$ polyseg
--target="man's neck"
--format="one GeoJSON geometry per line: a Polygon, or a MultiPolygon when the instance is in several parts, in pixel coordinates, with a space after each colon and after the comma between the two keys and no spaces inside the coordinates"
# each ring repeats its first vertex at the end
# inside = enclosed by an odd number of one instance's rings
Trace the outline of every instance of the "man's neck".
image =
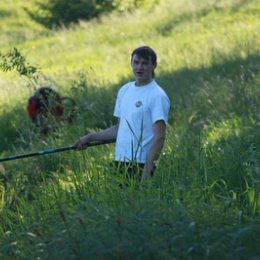
{"type": "Polygon", "coordinates": [[[153,81],[153,77],[152,79],[145,81],[135,81],[135,86],[140,87],[147,85],[153,81]]]}

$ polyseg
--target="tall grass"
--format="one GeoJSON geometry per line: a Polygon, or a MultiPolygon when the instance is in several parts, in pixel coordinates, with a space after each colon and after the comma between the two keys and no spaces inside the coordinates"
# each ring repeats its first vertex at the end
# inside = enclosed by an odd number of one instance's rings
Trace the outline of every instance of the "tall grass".
{"type": "Polygon", "coordinates": [[[58,30],[48,30],[29,20],[21,6],[33,8],[34,2],[27,3],[19,0],[0,3],[5,29],[1,28],[1,54],[16,46],[30,64],[40,69],[40,75],[35,83],[25,76],[21,76],[15,71],[1,72],[0,89],[0,115],[1,157],[25,152],[69,145],[85,133],[112,125],[116,121],[112,116],[117,90],[127,80],[132,80],[129,62],[131,50],[141,44],[148,44],[156,49],[159,59],[155,77],[169,95],[172,105],[167,132],[167,139],[153,179],[143,186],[130,179],[125,188],[120,188],[125,180],[115,174],[109,163],[113,160],[113,145],[92,148],[78,152],[68,152],[3,163],[0,168],[0,259],[200,259],[258,259],[260,255],[259,248],[259,143],[260,138],[259,125],[259,31],[258,12],[260,7],[258,1],[178,1],[161,0],[153,9],[140,9],[133,13],[113,14],[91,21],[58,30]],[[62,124],[53,135],[42,136],[29,120],[25,110],[28,98],[33,93],[35,86],[51,85],[63,95],[72,97],[77,100],[78,112],[74,125],[62,124]],[[18,15],[17,22],[25,20],[28,27],[13,27],[14,15],[18,15]]]}

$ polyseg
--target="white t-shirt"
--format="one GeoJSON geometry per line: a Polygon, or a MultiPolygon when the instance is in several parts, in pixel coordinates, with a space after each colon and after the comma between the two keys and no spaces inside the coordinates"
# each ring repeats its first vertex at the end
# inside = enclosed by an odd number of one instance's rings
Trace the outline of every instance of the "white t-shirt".
{"type": "Polygon", "coordinates": [[[143,86],[136,86],[134,82],[130,82],[121,87],[118,93],[114,111],[114,116],[120,118],[120,120],[115,149],[115,161],[134,161],[140,163],[145,163],[151,146],[154,134],[153,131],[153,124],[159,120],[164,120],[167,124],[170,105],[170,100],[162,88],[153,80],[151,83],[143,86]]]}

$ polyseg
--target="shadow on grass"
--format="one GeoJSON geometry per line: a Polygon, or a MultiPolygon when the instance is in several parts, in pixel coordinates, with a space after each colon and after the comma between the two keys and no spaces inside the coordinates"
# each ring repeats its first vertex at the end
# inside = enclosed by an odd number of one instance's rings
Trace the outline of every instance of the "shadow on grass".
{"type": "MultiPolygon", "coordinates": [[[[245,59],[240,59],[228,60],[208,68],[188,69],[181,69],[172,73],[162,74],[157,78],[158,82],[162,85],[168,94],[172,102],[172,116],[170,116],[170,121],[176,121],[176,113],[183,117],[188,117],[191,119],[195,117],[199,120],[219,120],[233,114],[240,116],[245,116],[254,115],[255,118],[259,117],[259,106],[260,94],[258,85],[260,74],[260,55],[252,55],[245,59]]],[[[185,120],[184,118],[179,120],[185,120]]]]}
{"type": "MultiPolygon", "coordinates": [[[[223,118],[232,114],[245,117],[251,115],[257,117],[259,110],[259,91],[257,85],[257,78],[259,81],[260,69],[260,55],[253,55],[245,59],[228,60],[221,64],[217,64],[209,68],[187,69],[178,70],[171,73],[163,73],[157,76],[156,80],[166,91],[169,96],[172,103],[172,109],[170,115],[170,123],[180,123],[189,121],[195,122],[202,121],[205,123],[223,118]]],[[[77,82],[72,82],[73,87],[69,95],[77,101],[78,111],[78,115],[74,124],[85,129],[101,128],[105,128],[112,125],[118,121],[113,116],[113,110],[117,92],[120,86],[130,79],[123,79],[119,85],[106,88],[97,88],[87,85],[80,80],[77,82]]],[[[21,133],[28,132],[28,128],[33,128],[27,114],[26,108],[18,105],[11,110],[0,114],[0,134],[1,138],[0,147],[0,151],[8,150],[13,146],[26,145],[27,140],[22,140],[21,133]]]]}
{"type": "Polygon", "coordinates": [[[183,69],[172,72],[174,73],[162,74],[157,77],[157,81],[164,83],[164,87],[171,97],[176,102],[178,102],[178,97],[184,95],[193,95],[198,89],[193,87],[201,84],[201,82],[206,81],[212,84],[214,88],[216,78],[221,78],[224,80],[235,81],[240,80],[240,82],[249,83],[254,80],[255,77],[260,76],[260,55],[252,55],[245,59],[240,59],[228,60],[224,62],[213,66],[208,68],[188,69],[183,69]]]}
{"type": "Polygon", "coordinates": [[[26,117],[26,108],[21,108],[21,105],[16,105],[10,110],[1,111],[0,122],[0,152],[2,152],[6,150],[11,150],[15,147],[19,147],[22,143],[24,141],[20,134],[25,126],[28,128],[30,127],[28,123],[26,126],[26,121],[28,120],[26,117]]]}
{"type": "Polygon", "coordinates": [[[12,12],[11,11],[1,10],[0,11],[0,18],[8,17],[12,16],[12,12]]]}

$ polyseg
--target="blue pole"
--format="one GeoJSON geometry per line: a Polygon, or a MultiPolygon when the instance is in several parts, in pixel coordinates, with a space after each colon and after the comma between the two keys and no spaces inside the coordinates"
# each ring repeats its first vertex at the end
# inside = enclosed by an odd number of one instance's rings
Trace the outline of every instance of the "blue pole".
{"type": "MultiPolygon", "coordinates": [[[[30,157],[38,156],[43,155],[59,152],[61,152],[71,150],[76,150],[74,146],[67,146],[69,147],[65,147],[53,149],[49,149],[36,152],[26,154],[16,155],[15,155],[0,159],[0,162],[14,160],[30,157]]],[[[105,144],[113,143],[116,141],[114,140],[108,140],[104,141],[97,141],[89,143],[86,148],[88,147],[100,145],[105,144]]]]}

